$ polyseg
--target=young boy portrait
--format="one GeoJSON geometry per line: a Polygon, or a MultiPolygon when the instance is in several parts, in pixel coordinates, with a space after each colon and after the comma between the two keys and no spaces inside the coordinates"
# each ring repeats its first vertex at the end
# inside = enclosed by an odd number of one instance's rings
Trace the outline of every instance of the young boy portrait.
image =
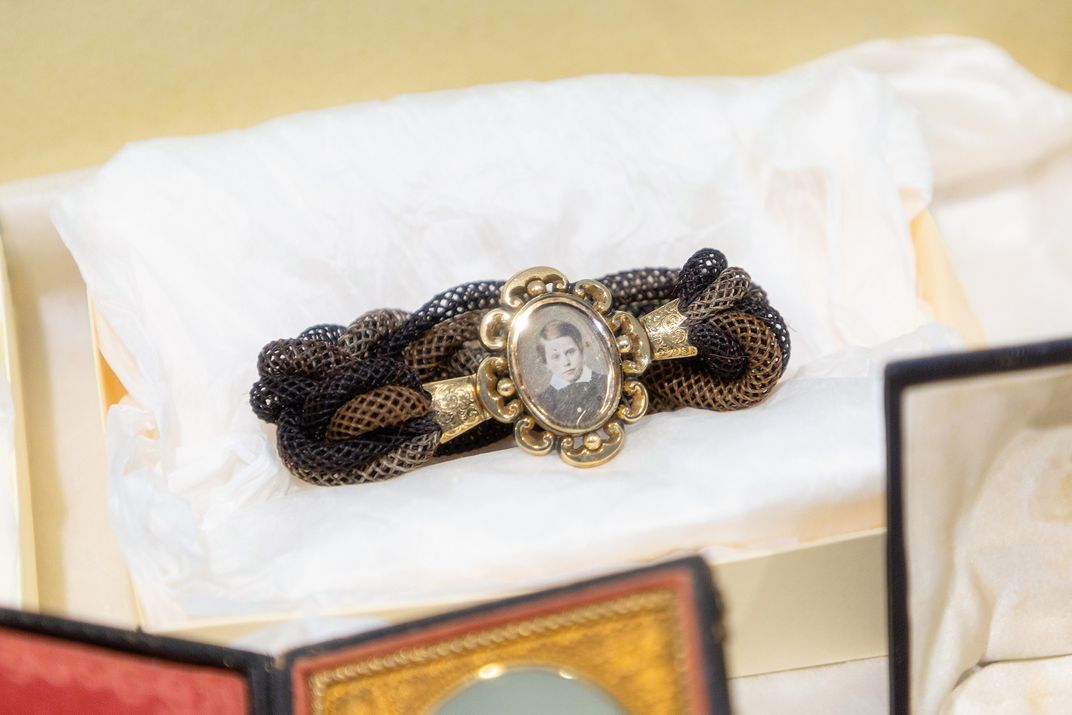
{"type": "Polygon", "coordinates": [[[538,404],[557,422],[573,427],[577,427],[593,419],[600,411],[605,399],[607,384],[607,374],[595,371],[585,364],[584,343],[580,330],[571,323],[561,320],[550,320],[538,333],[537,356],[550,372],[550,384],[539,396],[538,404]]]}

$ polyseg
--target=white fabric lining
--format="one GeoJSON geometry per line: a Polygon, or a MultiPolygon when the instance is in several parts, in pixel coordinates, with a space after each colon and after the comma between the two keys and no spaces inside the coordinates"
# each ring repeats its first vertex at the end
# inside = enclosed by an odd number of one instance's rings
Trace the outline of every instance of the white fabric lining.
{"type": "Polygon", "coordinates": [[[787,525],[840,503],[866,503],[881,493],[882,466],[877,378],[885,357],[956,344],[949,334],[928,325],[928,312],[918,301],[908,223],[929,201],[930,168],[914,118],[880,79],[838,63],[821,63],[782,75],[749,81],[614,76],[489,86],[340,108],[279,119],[241,132],[133,144],[59,204],[53,215],[107,324],[100,346],[131,394],[108,418],[112,510],[149,627],[178,627],[192,619],[299,609],[314,611],[495,594],[686,550],[734,552],[786,540],[787,525]],[[634,266],[678,264],[704,244],[718,247],[761,282],[788,318],[795,344],[791,375],[766,404],[738,414],[683,413],[655,416],[630,429],[623,456],[592,474],[508,450],[437,464],[387,483],[330,490],[306,488],[280,469],[269,431],[252,416],[245,402],[260,345],[318,322],[345,322],[378,305],[414,307],[435,291],[465,280],[503,276],[531,264],[554,263],[576,278],[634,266]],[[719,473],[706,472],[707,456],[720,454],[719,473]]]}

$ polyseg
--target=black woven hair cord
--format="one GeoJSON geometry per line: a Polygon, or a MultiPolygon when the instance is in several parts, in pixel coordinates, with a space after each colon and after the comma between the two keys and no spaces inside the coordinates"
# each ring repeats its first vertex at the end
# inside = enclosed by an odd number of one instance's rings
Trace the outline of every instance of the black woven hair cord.
{"type": "MultiPolygon", "coordinates": [[[[463,284],[440,293],[411,314],[396,310],[375,311],[362,316],[349,326],[319,325],[305,330],[296,338],[272,341],[263,348],[258,358],[259,379],[250,390],[250,404],[259,418],[277,426],[277,444],[282,461],[297,476],[314,484],[333,485],[381,480],[409,471],[432,457],[466,452],[494,443],[512,432],[512,426],[490,420],[443,444],[438,444],[439,428],[428,412],[344,439],[329,439],[327,428],[337,410],[346,405],[358,410],[364,399],[385,388],[409,389],[429,398],[421,387],[421,378],[406,357],[434,331],[450,329],[475,311],[478,315],[498,304],[502,281],[480,281],[463,284]]],[[[780,313],[770,306],[766,294],[739,269],[727,268],[726,258],[718,250],[704,249],[695,253],[681,268],[648,268],[608,274],[599,279],[612,291],[616,308],[639,316],[675,298],[686,317],[690,343],[698,349],[697,357],[676,361],[675,371],[714,386],[732,383],[754,367],[739,339],[735,339],[717,316],[729,310],[755,317],[775,335],[781,359],[766,367],[781,375],[790,357],[790,336],[780,313]]],[[[439,380],[469,374],[472,364],[483,355],[474,332],[455,338],[458,354],[437,363],[439,380]]],[[[682,405],[672,399],[652,406],[658,409],[673,409],[682,405]]]]}

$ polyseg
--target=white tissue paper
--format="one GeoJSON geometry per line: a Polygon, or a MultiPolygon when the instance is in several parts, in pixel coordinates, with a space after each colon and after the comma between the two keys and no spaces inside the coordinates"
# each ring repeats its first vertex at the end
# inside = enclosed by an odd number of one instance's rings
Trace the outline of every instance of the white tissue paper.
{"type": "Polygon", "coordinates": [[[829,61],[845,62],[865,71],[880,73],[894,89],[898,97],[916,109],[934,167],[934,199],[931,209],[971,306],[991,345],[1072,336],[1072,200],[1072,95],[1039,80],[999,47],[973,38],[937,37],[906,40],[870,42],[834,55],[829,61]]]}
{"type": "Polygon", "coordinates": [[[879,526],[883,523],[880,373],[889,356],[948,348],[959,343],[918,300],[909,222],[931,201],[931,168],[916,114],[883,79],[836,59],[760,79],[671,79],[641,76],[595,76],[544,83],[514,83],[404,97],[285,117],[246,130],[133,144],[60,202],[52,215],[104,320],[100,348],[130,393],[108,416],[112,515],[149,629],[179,627],[204,617],[240,617],[285,611],[309,614],[448,603],[498,595],[696,549],[718,556],[879,526]],[[649,265],[677,266],[705,245],[719,248],[764,287],[791,327],[794,354],[786,378],[764,404],[733,414],[690,410],[650,416],[630,429],[623,454],[595,472],[508,449],[435,464],[383,483],[337,488],[309,488],[280,467],[270,429],[255,418],[246,401],[261,346],[320,322],[344,323],[377,306],[414,309],[436,292],[466,280],[506,277],[530,265],[551,264],[575,279],[649,265]]]}

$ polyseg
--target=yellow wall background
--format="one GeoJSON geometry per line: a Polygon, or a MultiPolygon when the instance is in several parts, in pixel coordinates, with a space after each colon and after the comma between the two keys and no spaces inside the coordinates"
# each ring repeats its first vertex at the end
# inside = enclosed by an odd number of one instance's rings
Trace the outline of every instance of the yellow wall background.
{"type": "Polygon", "coordinates": [[[871,37],[941,33],[976,34],[996,41],[1044,79],[1072,89],[1072,3],[1068,0],[886,0],[829,0],[810,2],[787,0],[375,0],[0,0],[0,181],[92,165],[103,161],[127,141],[162,135],[197,133],[247,125],[280,114],[407,92],[513,79],[545,79],[585,73],[619,71],[671,74],[742,74],[774,71],[871,37]]]}

